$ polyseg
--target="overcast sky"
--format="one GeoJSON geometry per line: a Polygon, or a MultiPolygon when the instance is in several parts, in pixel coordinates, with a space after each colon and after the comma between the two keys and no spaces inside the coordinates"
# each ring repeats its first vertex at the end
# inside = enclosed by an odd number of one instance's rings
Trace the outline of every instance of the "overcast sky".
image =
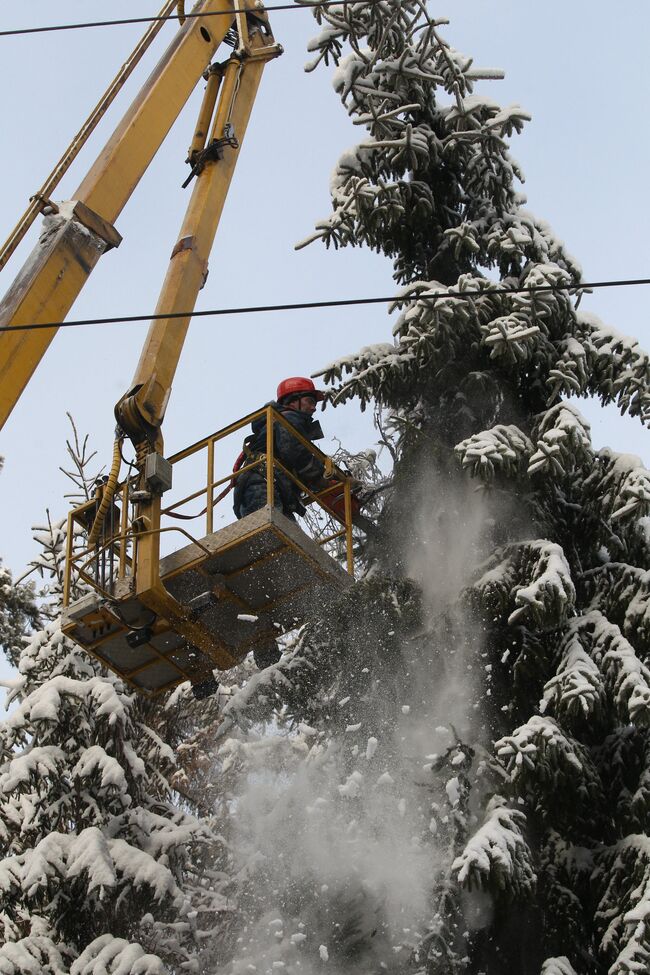
{"type": "MultiPolygon", "coordinates": [[[[515,0],[444,0],[430,3],[431,13],[451,18],[444,34],[453,46],[473,56],[477,65],[505,69],[504,82],[482,82],[478,90],[503,103],[519,102],[534,118],[511,146],[524,171],[529,208],[548,221],[582,264],[586,280],[647,276],[649,268],[647,243],[649,144],[647,120],[650,6],[640,2],[614,5],[598,0],[528,3],[515,0]]],[[[293,10],[274,14],[271,24],[287,53],[267,67],[212,257],[208,282],[198,301],[201,308],[387,294],[391,291],[390,265],[382,257],[362,251],[327,252],[319,243],[297,253],[292,248],[329,209],[328,179],[339,153],[359,139],[330,85],[331,67],[305,76],[306,44],[317,28],[308,11],[293,10]]],[[[68,410],[107,463],[111,455],[114,403],[129,386],[147,325],[61,330],[0,437],[6,467],[0,476],[1,556],[17,575],[35,552],[29,527],[43,520],[45,508],[63,515],[65,482],[57,467],[64,461],[68,410]]],[[[383,307],[342,310],[199,320],[192,326],[165,421],[167,453],[207,434],[272,397],[280,377],[312,373],[336,357],[389,337],[391,324],[383,307]]],[[[0,38],[0,89],[3,102],[3,186],[0,235],[5,236],[142,32],[138,26],[0,38]]],[[[187,200],[185,158],[197,111],[196,97],[180,119],[116,225],[124,238],[121,248],[103,257],[71,313],[73,318],[145,313],[153,310],[187,200]]],[[[3,4],[0,28],[157,13],[162,0],[21,0],[21,4],[3,4]]],[[[623,331],[650,343],[649,288],[599,291],[582,305],[623,331]]],[[[175,29],[169,25],[60,188],[55,199],[69,198],[175,29]]],[[[595,442],[650,458],[648,435],[636,421],[618,419],[614,410],[587,402],[580,407],[592,423],[595,442]]],[[[371,423],[352,405],[325,413],[323,425],[353,449],[372,443],[371,423]]],[[[0,276],[3,293],[31,248],[24,245],[0,276]]]]}

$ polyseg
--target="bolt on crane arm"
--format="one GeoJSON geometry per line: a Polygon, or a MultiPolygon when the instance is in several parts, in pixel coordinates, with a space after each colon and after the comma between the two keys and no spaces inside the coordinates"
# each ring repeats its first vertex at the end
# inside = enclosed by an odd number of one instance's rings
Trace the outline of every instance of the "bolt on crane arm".
{"type": "MultiPolygon", "coordinates": [[[[188,18],[179,30],[76,192],[71,203],[62,208],[33,251],[0,305],[0,325],[9,326],[63,321],[102,254],[122,240],[113,225],[226,35],[238,18],[232,0],[198,0],[192,12],[222,15],[188,18]]],[[[1,429],[57,331],[52,329],[0,333],[0,427],[1,429]]]]}

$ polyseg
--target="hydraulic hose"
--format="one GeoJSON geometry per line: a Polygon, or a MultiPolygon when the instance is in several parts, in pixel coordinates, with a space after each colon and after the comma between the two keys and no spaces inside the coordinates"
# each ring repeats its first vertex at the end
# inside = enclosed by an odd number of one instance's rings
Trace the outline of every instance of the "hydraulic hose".
{"type": "Polygon", "coordinates": [[[90,549],[97,544],[103,525],[105,517],[113,500],[118,480],[121,461],[121,452],[122,438],[115,439],[113,454],[112,464],[109,476],[104,488],[101,501],[93,522],[88,539],[88,545],[90,549]]]}

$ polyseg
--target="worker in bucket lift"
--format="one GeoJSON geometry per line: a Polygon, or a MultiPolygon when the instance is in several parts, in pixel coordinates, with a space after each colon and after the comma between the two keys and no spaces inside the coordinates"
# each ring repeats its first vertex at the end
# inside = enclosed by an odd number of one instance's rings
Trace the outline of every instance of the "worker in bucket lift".
{"type": "MultiPolygon", "coordinates": [[[[313,441],[324,437],[319,423],[312,418],[318,403],[324,400],[324,393],[316,389],[312,380],[302,377],[291,377],[280,382],[274,407],[305,439],[313,441]]],[[[274,455],[298,480],[311,489],[324,485],[324,464],[315,456],[279,422],[274,422],[274,455]]],[[[234,511],[238,520],[264,507],[267,502],[266,465],[261,465],[237,476],[234,486],[234,511]]],[[[301,502],[301,488],[283,472],[276,469],[274,477],[274,503],[285,515],[293,520],[296,514],[303,514],[305,509],[301,502]]],[[[243,449],[234,466],[234,472],[266,453],[266,414],[252,422],[252,433],[246,438],[243,449]]],[[[282,653],[274,639],[253,647],[253,654],[256,665],[262,669],[277,663],[282,653]]],[[[200,700],[216,692],[219,683],[213,675],[191,687],[194,697],[200,700]]]]}
{"type": "MultiPolygon", "coordinates": [[[[318,402],[324,400],[324,393],[316,389],[312,380],[302,377],[292,377],[283,380],[278,386],[276,402],[271,405],[306,439],[312,441],[322,439],[323,433],[319,421],[312,419],[318,402]]],[[[281,424],[277,421],[274,425],[274,457],[308,488],[313,489],[322,485],[324,476],[324,464],[281,424]]],[[[264,507],[267,502],[266,465],[260,466],[244,473],[236,479],[234,490],[234,512],[238,519],[264,507]]],[[[296,514],[304,515],[305,509],[301,502],[301,488],[281,470],[276,470],[274,476],[274,504],[285,515],[293,520],[296,514]]],[[[252,434],[245,439],[244,448],[235,465],[236,470],[266,453],[266,414],[252,422],[252,434]]]]}
{"type": "MultiPolygon", "coordinates": [[[[312,418],[318,403],[324,400],[324,393],[316,389],[312,380],[302,377],[291,377],[280,382],[274,407],[307,440],[314,441],[324,437],[319,423],[312,418]]],[[[324,485],[324,464],[315,456],[279,422],[274,422],[274,456],[306,486],[313,489],[324,485]]],[[[234,511],[238,520],[264,507],[267,503],[266,464],[245,472],[236,478],[234,485],[234,511]]],[[[285,515],[293,520],[296,514],[303,514],[305,509],[301,502],[301,488],[283,472],[276,469],[274,476],[274,503],[285,515]]],[[[266,452],[267,423],[266,414],[253,421],[251,434],[246,438],[243,449],[234,466],[234,473],[266,452]]],[[[274,639],[253,647],[253,654],[256,665],[262,669],[277,663],[282,653],[274,639]]],[[[213,675],[192,686],[192,693],[198,701],[211,695],[218,689],[218,680],[213,675]]]]}

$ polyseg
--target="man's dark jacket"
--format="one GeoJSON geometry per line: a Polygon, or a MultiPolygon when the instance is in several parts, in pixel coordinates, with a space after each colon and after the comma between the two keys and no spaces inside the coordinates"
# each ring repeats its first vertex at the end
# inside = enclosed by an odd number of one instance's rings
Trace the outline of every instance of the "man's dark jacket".
{"type": "MultiPolygon", "coordinates": [[[[303,483],[310,488],[317,487],[323,477],[324,465],[279,422],[274,421],[274,456],[303,483]]],[[[266,481],[266,464],[240,475],[235,484],[233,508],[237,518],[241,518],[265,506],[267,498],[266,481]]],[[[305,510],[300,501],[301,490],[285,473],[275,470],[274,504],[289,515],[303,514],[305,510]]],[[[309,413],[292,409],[273,403],[274,408],[306,439],[313,441],[323,438],[323,433],[319,422],[314,420],[309,413]]],[[[267,424],[265,415],[252,422],[252,435],[247,439],[243,466],[251,461],[250,455],[257,456],[266,453],[266,436],[267,424]]]]}

